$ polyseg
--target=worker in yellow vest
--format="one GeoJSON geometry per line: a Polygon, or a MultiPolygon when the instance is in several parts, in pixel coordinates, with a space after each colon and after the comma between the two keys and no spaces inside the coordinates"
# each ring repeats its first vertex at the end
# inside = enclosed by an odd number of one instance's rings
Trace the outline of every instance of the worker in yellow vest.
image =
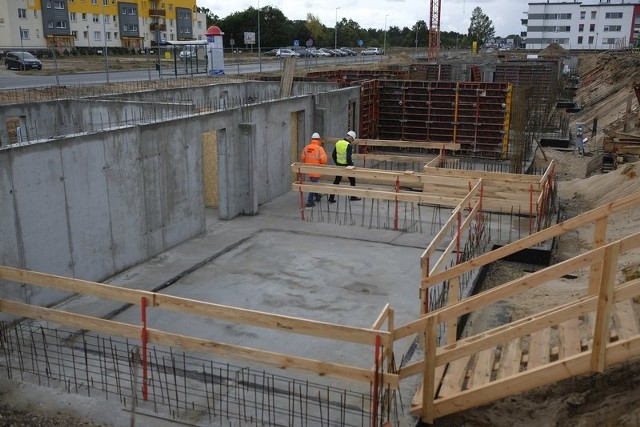
{"type": "MultiPolygon", "coordinates": [[[[336,142],[332,155],[332,159],[337,166],[353,166],[352,154],[353,150],[352,144],[356,138],[356,133],[352,130],[347,132],[345,138],[336,142]]],[[[338,185],[342,181],[342,176],[336,176],[333,183],[334,185],[338,185]]],[[[356,183],[355,177],[348,177],[351,186],[355,187],[356,183]]],[[[335,195],[331,194],[329,198],[329,203],[335,203],[335,195]]],[[[356,201],[362,200],[360,198],[352,195],[349,200],[356,201]]]]}

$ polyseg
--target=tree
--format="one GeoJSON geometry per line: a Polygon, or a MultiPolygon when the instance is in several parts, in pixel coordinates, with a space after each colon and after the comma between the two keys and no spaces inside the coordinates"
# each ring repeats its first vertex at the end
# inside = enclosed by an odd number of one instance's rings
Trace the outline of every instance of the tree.
{"type": "Polygon", "coordinates": [[[494,37],[495,31],[492,22],[487,15],[485,15],[480,7],[475,7],[470,20],[470,26],[468,30],[468,36],[473,41],[477,41],[478,45],[481,46],[494,37]]]}
{"type": "Polygon", "coordinates": [[[197,7],[198,14],[199,13],[204,13],[206,17],[206,27],[208,28],[213,25],[215,21],[219,20],[219,16],[214,14],[213,13],[209,8],[203,7],[197,7]]]}
{"type": "Polygon", "coordinates": [[[320,21],[317,15],[311,13],[307,13],[305,24],[306,27],[309,32],[310,36],[313,40],[315,45],[320,45],[324,40],[326,36],[326,30],[324,26],[320,21]]]}

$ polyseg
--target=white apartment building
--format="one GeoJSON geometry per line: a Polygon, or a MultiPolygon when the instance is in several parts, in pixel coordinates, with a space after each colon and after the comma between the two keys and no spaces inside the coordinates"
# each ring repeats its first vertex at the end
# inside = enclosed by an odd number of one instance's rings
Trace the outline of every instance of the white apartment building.
{"type": "Polygon", "coordinates": [[[635,42],[640,36],[640,1],[619,0],[575,1],[559,2],[534,2],[528,4],[527,18],[522,20],[522,24],[526,26],[526,32],[522,32],[523,41],[527,49],[543,49],[552,43],[559,43],[564,49],[579,50],[598,50],[619,49],[633,46],[635,42]]]}

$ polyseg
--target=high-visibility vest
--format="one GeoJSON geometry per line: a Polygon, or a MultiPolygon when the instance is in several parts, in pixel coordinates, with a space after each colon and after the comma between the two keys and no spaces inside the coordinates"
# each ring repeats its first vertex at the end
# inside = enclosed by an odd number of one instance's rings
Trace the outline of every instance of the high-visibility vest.
{"type": "MultiPolygon", "coordinates": [[[[311,143],[304,147],[301,157],[302,161],[307,164],[326,164],[328,160],[326,153],[321,145],[320,140],[312,139],[311,143]]],[[[318,178],[322,175],[315,173],[308,173],[309,177],[318,178]]]]}
{"type": "Polygon", "coordinates": [[[343,139],[338,141],[337,141],[335,145],[336,155],[336,163],[340,165],[346,165],[347,163],[347,154],[348,148],[350,143],[343,139]]]}

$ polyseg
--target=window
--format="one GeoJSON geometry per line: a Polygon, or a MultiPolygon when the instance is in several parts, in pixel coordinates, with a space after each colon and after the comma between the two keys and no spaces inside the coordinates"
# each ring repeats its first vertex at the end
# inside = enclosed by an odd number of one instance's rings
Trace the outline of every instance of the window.
{"type": "Polygon", "coordinates": [[[103,0],[103,6],[108,6],[108,0],[103,0]]]}
{"type": "Polygon", "coordinates": [[[93,14],[92,19],[94,23],[98,23],[99,21],[99,15],[95,14],[93,14]]]}
{"type": "Polygon", "coordinates": [[[590,24],[589,30],[590,32],[594,32],[595,30],[595,24],[590,24]]]}
{"type": "Polygon", "coordinates": [[[169,4],[169,6],[168,10],[171,11],[173,10],[173,4],[169,4]]]}
{"type": "Polygon", "coordinates": [[[104,23],[110,23],[110,16],[108,15],[104,15],[103,17],[104,23]]]}
{"type": "Polygon", "coordinates": [[[588,44],[593,44],[594,38],[593,36],[589,36],[588,39],[588,44]]]}
{"type": "Polygon", "coordinates": [[[116,23],[117,21],[117,17],[115,14],[113,17],[113,22],[116,23]]]}
{"type": "Polygon", "coordinates": [[[54,24],[52,20],[49,20],[47,24],[48,28],[52,29],[54,28],[54,24]]]}
{"type": "Polygon", "coordinates": [[[18,11],[18,17],[21,18],[26,19],[26,9],[23,9],[19,8],[18,11]]]}
{"type": "Polygon", "coordinates": [[[585,19],[586,15],[586,11],[581,11],[580,14],[580,19],[585,19]]]}
{"type": "Polygon", "coordinates": [[[114,32],[114,39],[117,39],[118,37],[118,33],[116,32],[114,32]]]}
{"type": "Polygon", "coordinates": [[[89,35],[89,32],[87,31],[83,31],[83,37],[86,39],[88,39],[89,35]]]}
{"type": "Polygon", "coordinates": [[[111,34],[110,32],[106,32],[105,34],[106,40],[111,40],[111,34]]]}
{"type": "Polygon", "coordinates": [[[94,31],[94,41],[101,41],[102,39],[102,35],[100,31],[94,31]]]}
{"type": "Polygon", "coordinates": [[[608,26],[604,26],[604,31],[617,31],[617,32],[621,31],[621,26],[619,25],[606,25],[608,26]]]}
{"type": "Polygon", "coordinates": [[[72,31],[72,35],[76,41],[78,39],[78,35],[77,31],[73,30],[75,31],[72,31]]]}
{"type": "Polygon", "coordinates": [[[82,13],[82,20],[85,21],[87,20],[87,15],[86,13],[82,13]]]}
{"type": "Polygon", "coordinates": [[[28,39],[29,39],[29,30],[27,29],[23,29],[21,28],[20,30],[21,40],[28,39]]]}
{"type": "Polygon", "coordinates": [[[597,12],[595,11],[591,11],[591,19],[596,19],[596,16],[597,12]]]}
{"type": "Polygon", "coordinates": [[[58,0],[54,1],[54,8],[58,10],[64,10],[65,8],[65,2],[61,0],[58,0]]]}
{"type": "Polygon", "coordinates": [[[577,40],[578,45],[579,44],[583,44],[583,36],[579,36],[577,40]]]}
{"type": "Polygon", "coordinates": [[[623,13],[621,12],[608,12],[605,14],[605,18],[610,19],[619,19],[623,18],[623,13]]]}
{"type": "Polygon", "coordinates": [[[92,5],[96,5],[98,4],[98,0],[91,0],[92,5]]]}
{"type": "Polygon", "coordinates": [[[47,0],[46,5],[46,7],[50,9],[51,7],[52,9],[52,5],[51,0],[47,0]]]}
{"type": "Polygon", "coordinates": [[[69,16],[70,16],[70,21],[75,22],[77,21],[77,16],[76,12],[71,12],[69,16]]]}
{"type": "Polygon", "coordinates": [[[579,32],[583,32],[584,30],[584,24],[579,24],[579,32]]]}
{"type": "Polygon", "coordinates": [[[65,29],[67,28],[67,24],[66,21],[56,21],[56,23],[55,25],[57,29],[65,29]]]}
{"type": "Polygon", "coordinates": [[[38,16],[38,12],[37,10],[33,10],[34,19],[35,18],[39,17],[38,16]]]}

